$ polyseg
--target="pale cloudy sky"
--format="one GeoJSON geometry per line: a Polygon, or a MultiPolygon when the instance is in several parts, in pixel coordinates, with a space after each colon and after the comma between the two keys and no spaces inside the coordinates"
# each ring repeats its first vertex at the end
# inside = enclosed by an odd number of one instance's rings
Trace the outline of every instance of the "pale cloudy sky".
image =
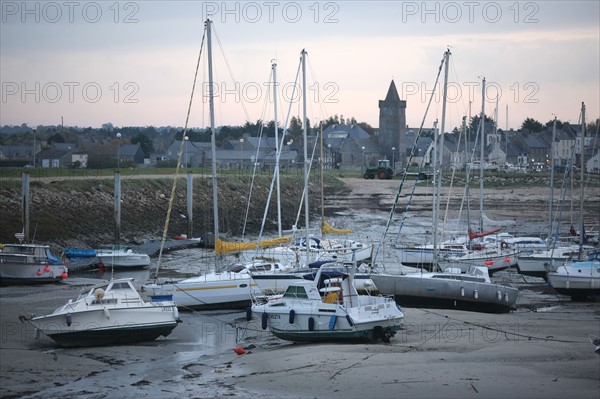
{"type": "MultiPolygon", "coordinates": [[[[0,124],[60,124],[97,127],[109,121],[117,126],[184,126],[196,62],[208,13],[214,23],[213,47],[217,95],[216,124],[242,125],[247,120],[274,119],[269,83],[272,60],[277,60],[280,88],[278,117],[281,122],[288,114],[289,100],[302,48],[308,50],[308,115],[312,122],[337,114],[378,126],[378,101],[384,99],[391,80],[395,81],[401,98],[407,101],[407,124],[419,126],[444,52],[449,45],[451,50],[447,131],[458,125],[472,103],[471,115],[481,111],[481,77],[488,81],[486,114],[492,115],[498,101],[500,128],[518,128],[527,116],[545,123],[556,115],[560,120],[578,123],[582,101],[587,105],[587,121],[600,116],[600,6],[598,1],[464,1],[453,2],[391,1],[267,1],[247,2],[85,1],[29,2],[1,0],[0,65],[2,86],[0,124]]],[[[199,84],[191,114],[191,126],[208,126],[207,105],[199,84]]],[[[425,125],[442,116],[440,100],[433,104],[425,125]]],[[[205,56],[199,71],[199,81],[207,79],[205,56]]],[[[292,114],[300,115],[300,101],[292,104],[292,114]]]]}

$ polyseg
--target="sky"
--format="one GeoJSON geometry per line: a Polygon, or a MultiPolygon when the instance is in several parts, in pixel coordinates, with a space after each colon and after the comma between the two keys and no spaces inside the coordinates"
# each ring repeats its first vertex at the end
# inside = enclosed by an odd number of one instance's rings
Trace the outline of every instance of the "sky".
{"type": "Polygon", "coordinates": [[[544,123],[554,118],[579,124],[582,104],[586,104],[586,122],[600,117],[600,2],[596,1],[306,1],[207,2],[193,1],[86,1],[26,2],[1,0],[0,51],[1,108],[0,125],[55,125],[99,127],[106,122],[118,126],[184,126],[189,110],[189,127],[209,127],[207,86],[208,76],[206,43],[203,47],[191,109],[189,104],[207,17],[213,21],[212,47],[215,88],[215,125],[242,125],[247,121],[274,120],[272,62],[277,62],[277,117],[281,127],[292,116],[302,116],[301,81],[297,79],[301,49],[306,49],[307,115],[312,124],[335,114],[379,127],[379,101],[384,99],[393,79],[401,98],[407,102],[406,117],[409,127],[432,126],[435,119],[441,120],[443,72],[432,105],[425,112],[445,50],[450,49],[445,131],[460,125],[463,115],[476,115],[482,111],[482,78],[486,80],[484,112],[498,120],[498,127],[518,129],[525,118],[533,118],[544,123]]]}

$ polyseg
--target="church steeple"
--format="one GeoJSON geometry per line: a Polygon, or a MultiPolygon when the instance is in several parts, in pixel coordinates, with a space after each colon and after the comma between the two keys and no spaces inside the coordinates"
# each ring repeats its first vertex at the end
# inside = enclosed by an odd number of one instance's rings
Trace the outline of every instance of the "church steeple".
{"type": "Polygon", "coordinates": [[[379,143],[383,153],[389,158],[395,159],[397,165],[402,166],[406,166],[406,118],[405,114],[406,106],[406,101],[401,100],[394,81],[392,79],[385,100],[379,100],[379,108],[380,112],[379,119],[379,143]]]}
{"type": "Polygon", "coordinates": [[[384,102],[388,103],[395,102],[400,102],[400,99],[395,85],[394,80],[392,80],[390,85],[386,96],[384,102]]]}

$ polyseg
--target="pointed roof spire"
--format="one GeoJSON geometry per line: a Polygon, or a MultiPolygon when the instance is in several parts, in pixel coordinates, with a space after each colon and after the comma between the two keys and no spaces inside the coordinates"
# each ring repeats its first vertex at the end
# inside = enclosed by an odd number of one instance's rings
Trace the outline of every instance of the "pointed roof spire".
{"type": "Polygon", "coordinates": [[[395,85],[394,80],[392,80],[387,93],[386,97],[384,101],[387,102],[400,102],[400,99],[395,85]]]}

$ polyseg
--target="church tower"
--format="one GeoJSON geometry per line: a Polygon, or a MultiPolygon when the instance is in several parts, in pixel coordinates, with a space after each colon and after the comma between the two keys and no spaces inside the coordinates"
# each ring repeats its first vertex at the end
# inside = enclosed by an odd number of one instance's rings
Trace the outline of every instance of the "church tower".
{"type": "Polygon", "coordinates": [[[406,118],[405,114],[406,106],[406,101],[400,100],[394,81],[392,80],[387,93],[385,100],[379,100],[379,107],[380,112],[379,121],[379,143],[383,153],[391,160],[395,160],[396,168],[405,167],[407,160],[406,151],[407,147],[406,140],[406,118]]]}

